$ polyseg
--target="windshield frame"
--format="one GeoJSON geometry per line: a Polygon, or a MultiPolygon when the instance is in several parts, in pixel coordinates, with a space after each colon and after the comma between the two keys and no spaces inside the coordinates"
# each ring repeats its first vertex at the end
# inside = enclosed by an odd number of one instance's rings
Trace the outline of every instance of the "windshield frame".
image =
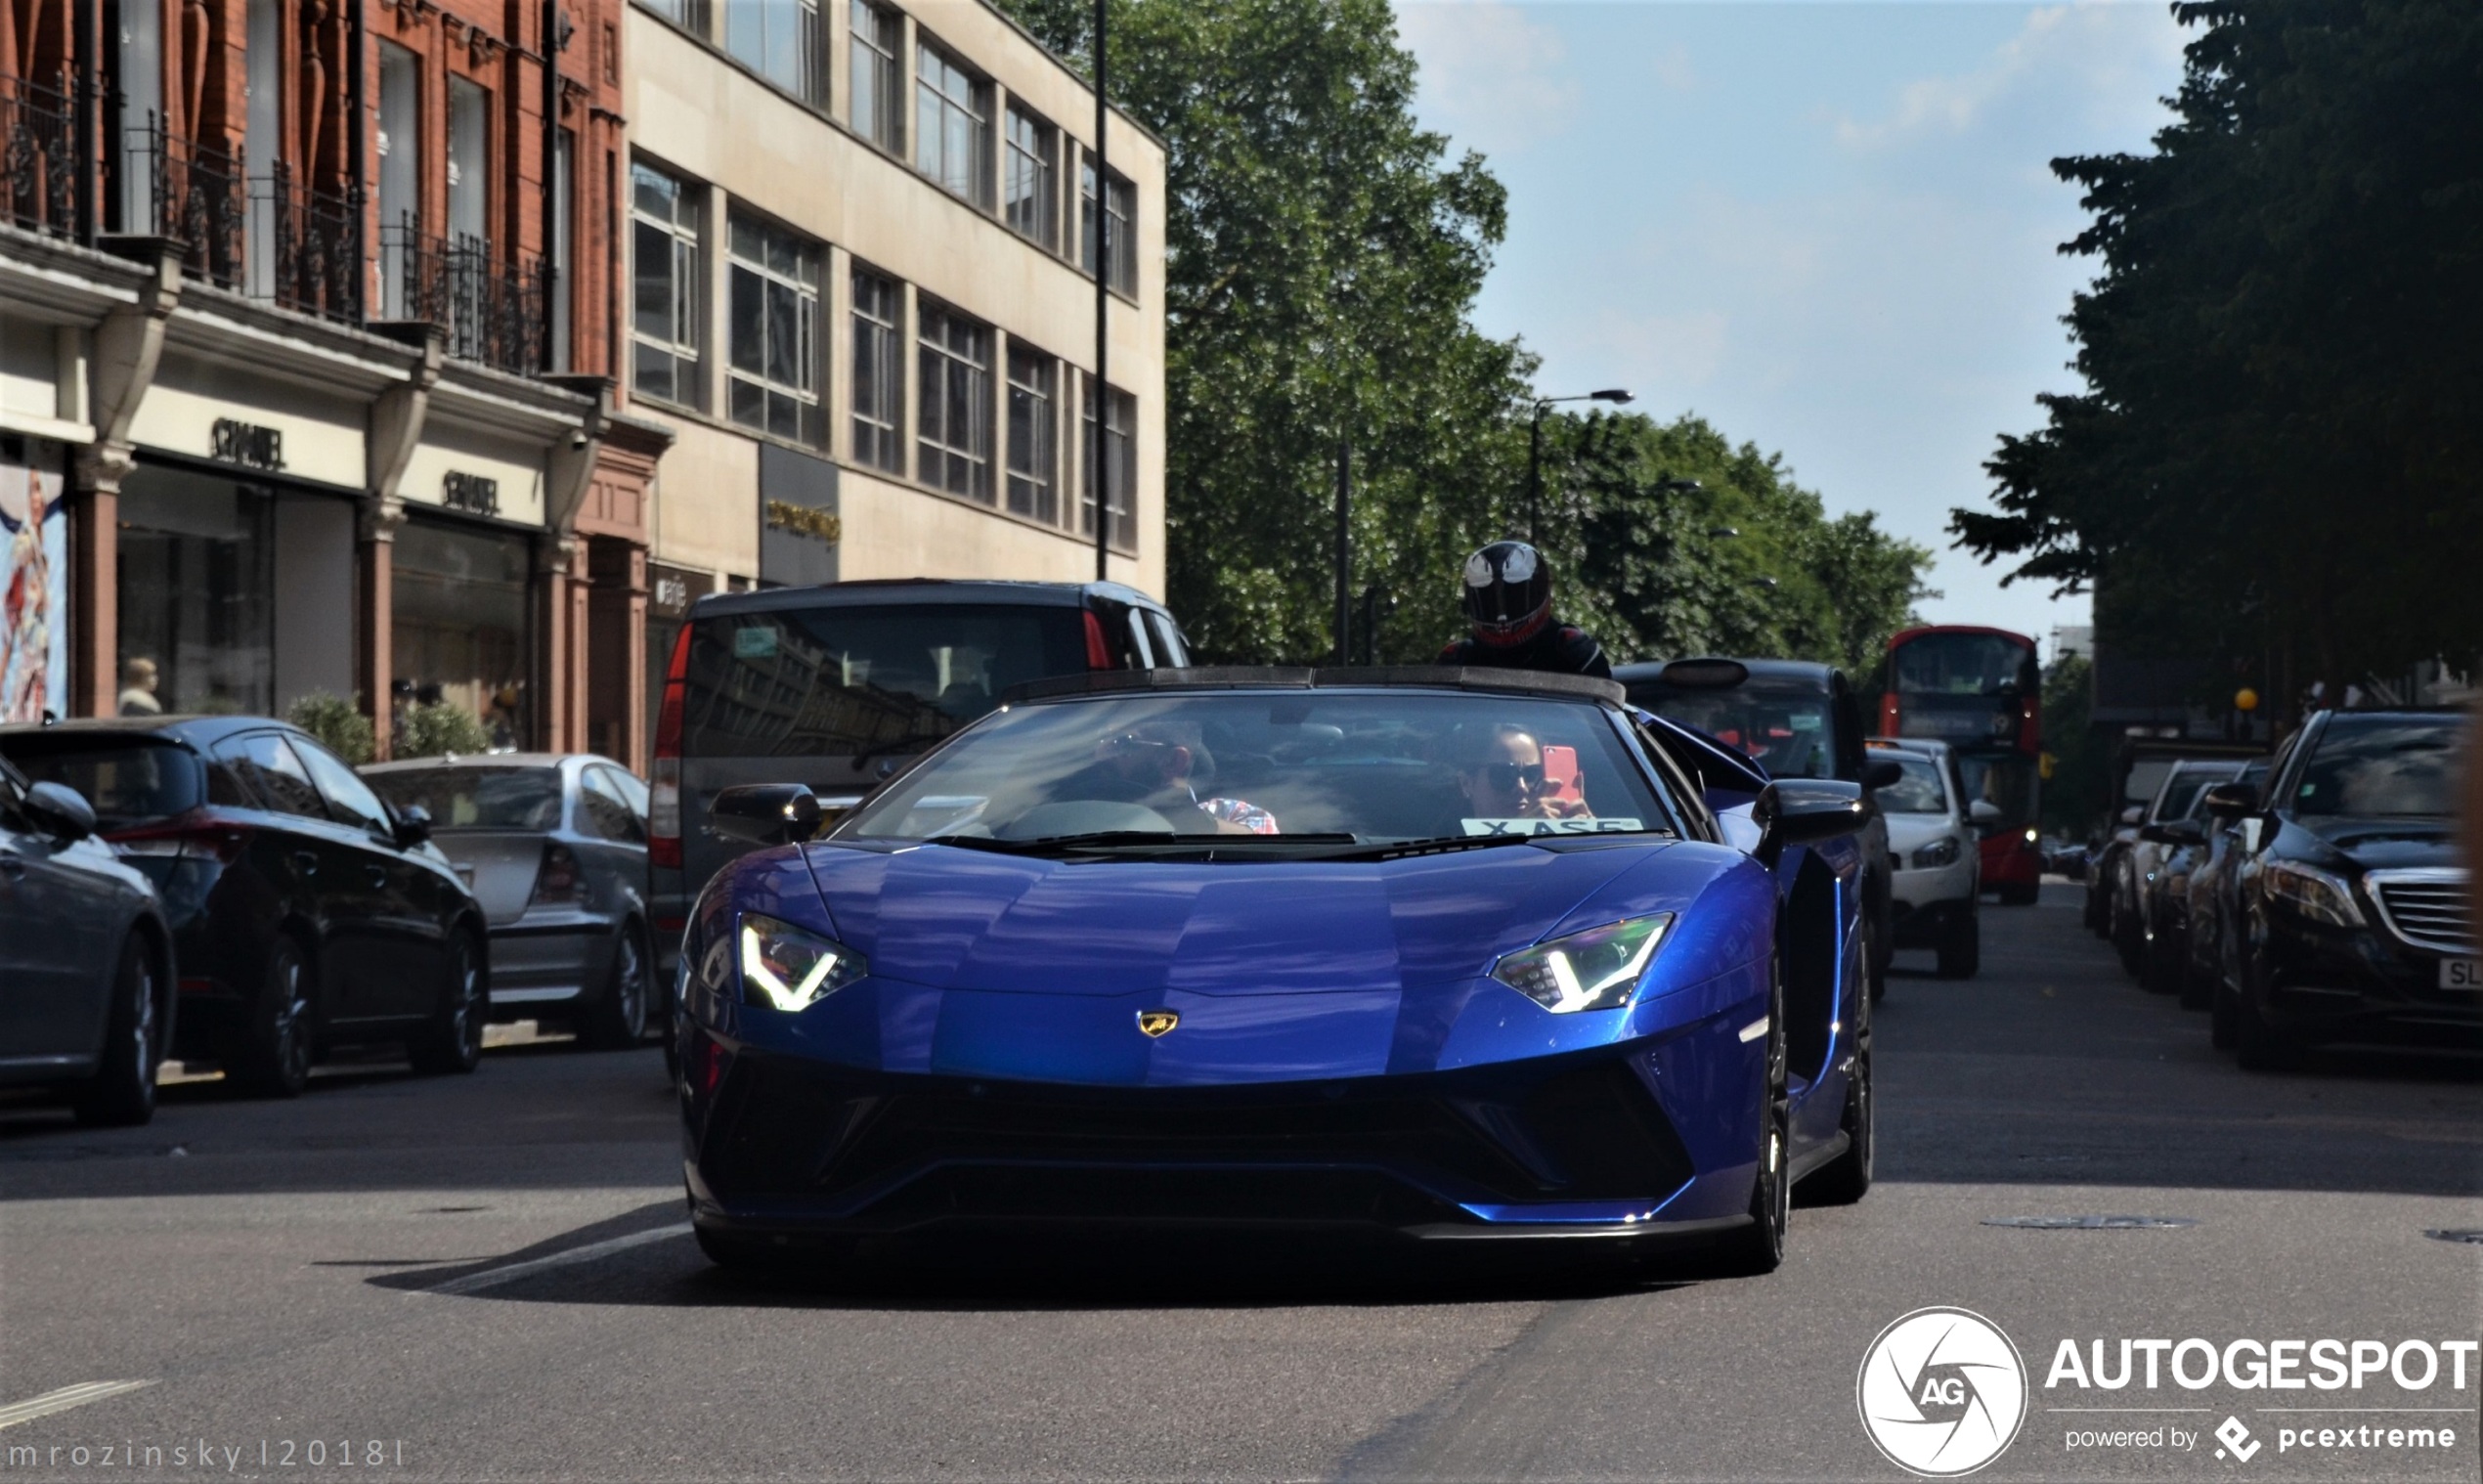
{"type": "MultiPolygon", "coordinates": [[[[949,843],[937,835],[864,834],[863,829],[921,771],[937,767],[949,752],[1013,715],[1033,708],[1115,703],[1135,698],[1167,699],[1256,693],[1272,696],[1369,697],[1410,692],[1433,696],[1592,705],[1658,811],[1636,831],[1576,831],[1523,837],[1547,843],[1596,838],[1619,840],[1702,840],[1695,809],[1676,795],[1621,703],[1607,697],[1526,689],[1502,690],[1463,685],[1445,677],[1437,683],[1361,681],[1329,685],[1267,682],[1117,685],[1012,698],[905,762],[880,787],[817,837],[817,841],[872,849],[949,843]]],[[[1323,853],[1418,852],[1450,843],[1466,844],[1468,837],[1419,837],[1340,844],[1332,834],[1303,834],[1299,848],[1287,849],[1285,835],[1151,834],[1142,842],[1102,842],[1101,849],[1128,843],[1141,857],[1187,851],[1217,859],[1296,859],[1323,853]]]]}

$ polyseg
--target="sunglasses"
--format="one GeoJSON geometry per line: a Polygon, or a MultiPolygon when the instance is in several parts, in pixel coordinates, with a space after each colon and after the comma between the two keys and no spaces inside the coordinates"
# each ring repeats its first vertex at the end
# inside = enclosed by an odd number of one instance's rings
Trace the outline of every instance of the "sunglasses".
{"type": "Polygon", "coordinates": [[[1483,764],[1477,770],[1480,776],[1496,789],[1503,791],[1514,791],[1522,784],[1529,789],[1540,790],[1546,782],[1546,770],[1542,763],[1527,764],[1504,762],[1483,764]]]}

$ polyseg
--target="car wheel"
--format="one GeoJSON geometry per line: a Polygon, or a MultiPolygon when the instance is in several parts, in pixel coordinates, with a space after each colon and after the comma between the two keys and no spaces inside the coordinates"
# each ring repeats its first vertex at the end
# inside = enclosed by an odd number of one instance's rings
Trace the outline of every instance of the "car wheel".
{"type": "Polygon", "coordinates": [[[651,980],[648,955],[635,924],[625,924],[615,942],[606,989],[598,1002],[589,1008],[581,1028],[583,1045],[601,1050],[628,1049],[641,1045],[645,1036],[651,980]]]}
{"type": "Polygon", "coordinates": [[[1873,1180],[1875,1105],[1872,1083],[1871,1033],[1866,1007],[1854,1043],[1855,1051],[1840,1126],[1848,1141],[1845,1153],[1805,1179],[1800,1190],[1808,1204],[1852,1204],[1867,1193],[1873,1180]]]}
{"type": "Polygon", "coordinates": [[[1866,912],[1863,917],[1863,932],[1865,936],[1862,951],[1868,999],[1875,1004],[1885,999],[1888,985],[1888,966],[1894,950],[1883,952],[1880,946],[1878,930],[1872,926],[1871,916],[1866,912]]]}
{"type": "Polygon", "coordinates": [[[2116,891],[2113,902],[2112,940],[2125,973],[2133,977],[2140,975],[2143,965],[2144,937],[2135,902],[2127,894],[2116,891]]]}
{"type": "Polygon", "coordinates": [[[2232,1050],[2237,1047],[2239,1036],[2239,1009],[2237,996],[2226,976],[2220,970],[2210,977],[2208,990],[2211,1045],[2217,1050],[2232,1050]]]}
{"type": "Polygon", "coordinates": [[[2108,932],[2104,891],[2100,889],[2097,878],[2101,873],[2090,863],[2082,903],[2082,925],[2100,938],[2108,932]]]}
{"type": "Polygon", "coordinates": [[[2178,942],[2169,928],[2159,926],[2145,936],[2140,980],[2143,988],[2154,994],[2178,994],[2181,987],[2181,961],[2186,952],[2186,946],[2178,942]]]}
{"type": "Polygon", "coordinates": [[[2214,971],[2200,967],[2197,954],[2197,928],[2194,923],[2191,945],[2180,957],[2177,988],[2180,1006],[2185,1010],[2203,1011],[2210,1009],[2214,986],[2214,971]]]}
{"type": "Polygon", "coordinates": [[[2243,971],[2245,978],[2235,1004],[2235,1043],[2241,1068],[2253,1070],[2287,1070],[2300,1065],[2302,1048],[2296,1040],[2269,1021],[2262,1007],[2255,972],[2246,965],[2243,971]]]}
{"type": "Polygon", "coordinates": [[[157,1072],[161,1058],[161,1028],[156,1010],[157,983],[152,952],[146,938],[134,934],[125,940],[115,974],[110,1018],[99,1071],[76,1097],[71,1108],[78,1122],[90,1126],[134,1126],[149,1123],[154,1111],[157,1072]]]}
{"type": "Polygon", "coordinates": [[[1772,971],[1756,1172],[1749,1209],[1751,1224],[1729,1238],[1724,1254],[1730,1271],[1754,1276],[1773,1271],[1782,1263],[1790,1222],[1790,1110],[1787,1046],[1780,966],[1772,971]]]}
{"type": "Polygon", "coordinates": [[[421,1033],[409,1046],[409,1057],[415,1071],[425,1074],[456,1074],[472,1072],[479,1063],[485,1010],[482,961],[471,933],[459,930],[452,935],[439,1006],[421,1033]]]}
{"type": "Polygon", "coordinates": [[[289,936],[279,935],[271,948],[257,1006],[228,1072],[232,1083],[247,1096],[292,1098],[304,1091],[310,1072],[315,1025],[316,974],[300,944],[289,936]]]}
{"type": "Polygon", "coordinates": [[[1941,979],[1962,980],[1975,978],[1980,969],[1980,938],[1979,911],[1969,910],[1952,916],[1943,926],[1937,947],[1937,973],[1941,979]]]}

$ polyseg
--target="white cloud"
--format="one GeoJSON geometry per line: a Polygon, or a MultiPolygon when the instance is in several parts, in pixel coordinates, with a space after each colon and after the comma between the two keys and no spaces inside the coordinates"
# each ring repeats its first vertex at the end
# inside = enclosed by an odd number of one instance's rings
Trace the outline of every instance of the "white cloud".
{"type": "Polygon", "coordinates": [[[1579,115],[1582,90],[1569,69],[1566,46],[1556,31],[1524,14],[1523,8],[1496,0],[1462,0],[1459,3],[1408,3],[1402,0],[1395,9],[1401,42],[1420,60],[1419,111],[1427,123],[1447,129],[1459,144],[1495,156],[1519,153],[1565,134],[1579,115]]]}
{"type": "Polygon", "coordinates": [[[1833,126],[1838,143],[1850,150],[1866,151],[1915,143],[1929,136],[1958,136],[1983,124],[1992,113],[2039,97],[2064,103],[2087,125],[2112,129],[2152,122],[2161,115],[2144,83],[2176,68],[2185,34],[2142,10],[2092,2],[2031,10],[2018,32],[1978,68],[1962,74],[1920,78],[1903,84],[1890,112],[1871,120],[1838,117],[1833,126]]]}

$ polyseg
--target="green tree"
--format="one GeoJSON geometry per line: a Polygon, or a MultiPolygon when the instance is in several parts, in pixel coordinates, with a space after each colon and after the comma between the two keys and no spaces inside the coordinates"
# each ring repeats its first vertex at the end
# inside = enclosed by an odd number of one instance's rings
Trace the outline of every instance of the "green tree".
{"type": "Polygon", "coordinates": [[[2069,313],[2084,391],[2044,397],[2045,427],[2002,440],[1991,462],[1994,509],[1953,512],[1960,545],[2062,589],[2106,583],[2116,618],[2106,652],[2270,656],[2279,697],[2436,657],[2473,657],[2483,629],[2483,503],[2475,494],[2483,458],[2483,9],[2466,0],[2216,0],[2174,7],[2195,27],[2175,118],[2149,153],[2054,160],[2054,172],[2084,187],[2091,226],[2063,250],[2099,258],[2102,273],[2069,313]]]}
{"type": "Polygon", "coordinates": [[[2111,805],[2112,740],[2090,725],[2093,667],[2088,657],[2069,652],[2056,659],[2043,675],[2041,702],[2044,739],[2053,759],[2053,772],[2041,787],[2040,825],[2045,832],[2082,840],[2094,832],[2111,805]]]}
{"type": "Polygon", "coordinates": [[[489,752],[492,738],[476,714],[450,701],[414,705],[405,713],[393,756],[402,759],[443,756],[469,756],[489,752]]]}
{"type": "Polygon", "coordinates": [[[292,702],[285,719],[315,738],[349,764],[358,766],[370,762],[374,754],[374,731],[371,720],[360,711],[354,700],[323,691],[313,691],[292,702]]]}

